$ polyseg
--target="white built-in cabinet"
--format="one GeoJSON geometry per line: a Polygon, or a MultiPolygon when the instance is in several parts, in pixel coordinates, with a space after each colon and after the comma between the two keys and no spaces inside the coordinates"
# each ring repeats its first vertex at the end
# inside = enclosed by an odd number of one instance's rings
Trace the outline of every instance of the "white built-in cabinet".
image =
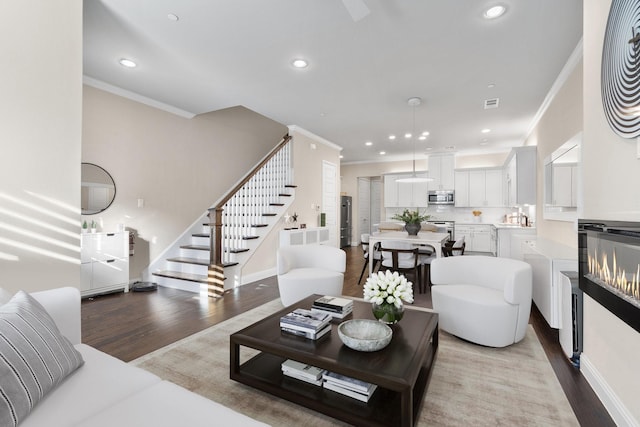
{"type": "Polygon", "coordinates": [[[552,179],[551,206],[571,207],[577,207],[577,164],[554,164],[552,169],[553,173],[552,179]]]}
{"type": "Polygon", "coordinates": [[[457,240],[464,236],[465,238],[465,252],[492,252],[492,240],[491,229],[492,225],[488,224],[471,225],[471,224],[460,225],[455,224],[455,239],[457,240]]]}
{"type": "Polygon", "coordinates": [[[428,183],[428,190],[453,190],[455,181],[454,172],[455,159],[453,154],[447,154],[445,155],[429,155],[428,160],[428,167],[429,177],[433,180],[428,183]]]}
{"type": "MultiPolygon", "coordinates": [[[[396,180],[403,177],[407,177],[411,175],[410,173],[403,174],[390,174],[384,175],[384,207],[400,207],[404,208],[417,207],[427,207],[428,182],[408,183],[397,182],[396,180]]],[[[416,173],[417,176],[427,178],[429,174],[424,173],[416,173]]]]}
{"type": "Polygon", "coordinates": [[[326,227],[313,227],[315,228],[293,229],[280,231],[280,247],[295,245],[328,244],[330,242],[330,230],[326,227]]]}
{"type": "Polygon", "coordinates": [[[88,296],[120,290],[129,291],[129,231],[109,233],[82,233],[81,244],[81,296],[88,296]]]}
{"type": "Polygon", "coordinates": [[[507,159],[504,170],[505,193],[507,197],[506,206],[527,205],[536,205],[536,147],[521,147],[519,148],[514,148],[507,159]]]}
{"type": "Polygon", "coordinates": [[[504,206],[503,190],[503,174],[502,169],[487,169],[477,168],[479,169],[455,170],[455,207],[500,207],[504,206]]]}

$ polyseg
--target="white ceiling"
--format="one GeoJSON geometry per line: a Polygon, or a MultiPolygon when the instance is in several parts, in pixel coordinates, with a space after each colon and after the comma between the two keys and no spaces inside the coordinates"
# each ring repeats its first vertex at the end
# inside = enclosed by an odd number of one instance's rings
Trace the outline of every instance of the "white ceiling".
{"type": "Polygon", "coordinates": [[[415,132],[430,131],[427,141],[416,141],[417,158],[447,149],[467,153],[504,151],[523,142],[547,94],[582,37],[582,0],[369,0],[269,0],[84,0],[84,74],[90,84],[126,90],[192,115],[242,105],[283,124],[299,126],[343,147],[343,162],[392,160],[412,157],[413,144],[402,135],[413,130],[413,111],[406,100],[417,95],[423,103],[415,109],[415,132]],[[497,20],[485,20],[482,12],[495,2],[507,6],[507,13],[497,20]],[[290,61],[298,56],[307,59],[310,65],[304,70],[293,69],[290,61]],[[366,14],[355,21],[346,6],[350,2],[366,14]],[[485,99],[500,98],[498,109],[483,110],[485,99]],[[122,57],[132,59],[139,65],[132,70],[118,64],[122,57]],[[177,15],[178,21],[168,20],[168,13],[177,15]],[[395,142],[388,140],[390,134],[399,135],[395,142]],[[486,127],[492,130],[487,135],[479,132],[486,127]]]}

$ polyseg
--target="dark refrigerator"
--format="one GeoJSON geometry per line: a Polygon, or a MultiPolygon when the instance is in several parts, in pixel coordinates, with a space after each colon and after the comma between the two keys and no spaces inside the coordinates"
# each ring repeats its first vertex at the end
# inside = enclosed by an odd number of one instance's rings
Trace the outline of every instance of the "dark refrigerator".
{"type": "Polygon", "coordinates": [[[352,224],[352,196],[341,196],[340,233],[340,247],[345,247],[351,245],[352,224]]]}

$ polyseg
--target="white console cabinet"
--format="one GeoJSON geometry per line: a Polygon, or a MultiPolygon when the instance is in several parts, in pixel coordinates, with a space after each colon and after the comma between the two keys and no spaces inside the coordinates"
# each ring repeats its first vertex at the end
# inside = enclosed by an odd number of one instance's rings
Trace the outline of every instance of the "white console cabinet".
{"type": "Polygon", "coordinates": [[[530,264],[532,268],[533,282],[532,297],[535,304],[550,326],[557,329],[563,327],[561,317],[561,291],[562,271],[578,271],[578,249],[565,246],[561,244],[543,239],[538,239],[523,243],[523,259],[530,264]]]}
{"type": "Polygon", "coordinates": [[[295,229],[287,230],[280,230],[280,246],[300,245],[319,244],[329,244],[329,228],[325,227],[320,227],[316,228],[295,229]]]}
{"type": "Polygon", "coordinates": [[[90,233],[82,234],[81,261],[81,293],[82,297],[120,290],[129,291],[129,233],[124,231],[112,233],[90,233]]]}

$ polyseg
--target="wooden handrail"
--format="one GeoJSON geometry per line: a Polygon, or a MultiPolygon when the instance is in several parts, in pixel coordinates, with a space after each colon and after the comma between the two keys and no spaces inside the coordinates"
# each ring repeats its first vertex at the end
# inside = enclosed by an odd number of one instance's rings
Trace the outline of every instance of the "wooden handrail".
{"type": "Polygon", "coordinates": [[[277,154],[281,148],[285,146],[292,138],[289,134],[286,134],[281,141],[255,168],[239,183],[230,191],[227,194],[215,207],[208,209],[210,210],[223,207],[235,193],[239,191],[271,158],[277,154]]]}
{"type": "Polygon", "coordinates": [[[292,138],[289,134],[286,134],[278,144],[266,157],[247,174],[245,178],[241,181],[225,195],[217,205],[209,209],[210,243],[210,255],[208,281],[209,281],[209,295],[221,297],[224,293],[224,271],[222,240],[222,228],[223,208],[226,203],[253,177],[283,148],[287,145],[292,138]]]}

